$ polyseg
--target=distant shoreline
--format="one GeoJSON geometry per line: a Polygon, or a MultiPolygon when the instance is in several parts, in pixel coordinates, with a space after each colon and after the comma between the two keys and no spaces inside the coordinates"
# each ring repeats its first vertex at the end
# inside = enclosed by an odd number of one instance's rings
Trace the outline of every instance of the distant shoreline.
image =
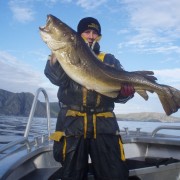
{"type": "Polygon", "coordinates": [[[143,112],[139,113],[135,113],[121,114],[116,114],[117,120],[120,121],[135,121],[140,122],[138,121],[145,122],[167,122],[169,123],[174,122],[172,123],[178,122],[176,123],[180,122],[180,118],[178,117],[168,116],[162,113],[148,112],[143,112]]]}
{"type": "Polygon", "coordinates": [[[132,120],[124,119],[126,120],[117,118],[117,121],[124,121],[137,122],[156,122],[169,123],[180,123],[180,121],[166,121],[156,120],[152,121],[154,120],[132,120]]]}

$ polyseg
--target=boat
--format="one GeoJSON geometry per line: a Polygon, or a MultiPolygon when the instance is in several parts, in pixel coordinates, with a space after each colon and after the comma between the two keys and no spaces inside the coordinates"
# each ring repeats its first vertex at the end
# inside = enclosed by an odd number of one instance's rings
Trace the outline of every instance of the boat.
{"type": "MultiPolygon", "coordinates": [[[[0,149],[0,179],[3,180],[45,180],[60,179],[56,176],[61,172],[61,164],[55,161],[53,157],[53,141],[50,140],[49,137],[51,133],[51,123],[49,101],[48,96],[44,88],[39,88],[36,92],[31,109],[25,131],[23,136],[7,144],[3,145],[0,149]],[[29,137],[29,133],[33,119],[36,106],[39,95],[42,92],[44,95],[46,104],[47,120],[47,132],[42,135],[34,137],[29,137]]],[[[164,135],[159,133],[162,129],[180,130],[180,126],[160,126],[149,133],[141,131],[138,127],[136,131],[131,131],[127,128],[121,131],[122,140],[124,145],[125,154],[129,171],[129,179],[133,180],[137,179],[144,180],[180,180],[180,137],[172,135],[164,135]]],[[[94,178],[91,168],[89,168],[88,179],[93,180],[94,178]]],[[[91,164],[89,160],[89,167],[91,167],[91,164]]]]}

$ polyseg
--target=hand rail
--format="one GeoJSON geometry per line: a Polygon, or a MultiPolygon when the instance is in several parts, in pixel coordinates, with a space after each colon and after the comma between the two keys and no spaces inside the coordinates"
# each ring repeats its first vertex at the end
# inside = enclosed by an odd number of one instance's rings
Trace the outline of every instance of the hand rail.
{"type": "Polygon", "coordinates": [[[34,117],[35,110],[37,105],[38,97],[41,91],[44,95],[46,104],[47,120],[48,132],[48,136],[50,136],[51,128],[50,116],[50,112],[49,99],[47,94],[45,90],[46,89],[40,88],[36,91],[36,92],[31,108],[30,114],[28,120],[28,121],[24,135],[25,138],[27,138],[29,134],[30,129],[33,117],[34,117]]]}
{"type": "Polygon", "coordinates": [[[26,126],[26,129],[24,133],[24,137],[21,138],[15,141],[11,142],[0,148],[0,153],[1,153],[10,148],[16,145],[21,143],[25,143],[27,147],[28,151],[29,150],[31,149],[30,144],[28,138],[29,133],[33,117],[34,117],[34,113],[37,105],[37,101],[39,96],[39,94],[41,91],[44,95],[46,104],[47,120],[48,132],[48,136],[50,136],[51,130],[50,113],[50,109],[48,96],[45,90],[46,89],[40,88],[36,91],[36,92],[31,108],[30,114],[29,115],[28,122],[26,126]]]}
{"type": "Polygon", "coordinates": [[[24,137],[21,138],[15,141],[13,141],[0,148],[0,153],[1,153],[10,148],[18,144],[26,142],[25,143],[26,145],[28,150],[32,149],[30,147],[30,145],[28,139],[24,137]]]}
{"type": "Polygon", "coordinates": [[[169,126],[163,125],[165,126],[160,126],[155,129],[152,133],[152,137],[154,137],[157,133],[159,130],[167,129],[174,130],[180,130],[180,126],[169,126]]]}

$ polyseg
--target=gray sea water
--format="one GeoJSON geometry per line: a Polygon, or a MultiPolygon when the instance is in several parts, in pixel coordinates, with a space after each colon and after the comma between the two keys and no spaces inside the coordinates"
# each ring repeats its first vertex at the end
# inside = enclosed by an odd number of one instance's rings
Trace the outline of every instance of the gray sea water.
{"type": "MultiPolygon", "coordinates": [[[[27,120],[28,122],[28,117],[16,117],[4,116],[0,116],[0,146],[14,140],[18,139],[18,138],[23,136],[26,128],[27,120]]],[[[160,126],[167,125],[180,126],[180,123],[172,123],[152,122],[137,122],[131,121],[118,121],[119,126],[120,130],[124,130],[127,126],[129,130],[136,130],[136,128],[141,128],[141,131],[146,132],[151,132],[156,128],[160,126]]],[[[34,118],[32,123],[32,127],[30,133],[30,137],[38,136],[41,134],[45,133],[47,130],[47,119],[45,118],[34,118]]],[[[162,130],[158,133],[180,136],[180,130],[162,130]]],[[[55,128],[56,120],[56,118],[51,118],[51,131],[53,132],[55,128]]]]}
{"type": "MultiPolygon", "coordinates": [[[[2,116],[0,116],[0,146],[9,142],[17,139],[24,136],[25,131],[28,120],[28,117],[2,116]]],[[[33,118],[32,125],[29,135],[30,138],[33,137],[39,136],[41,134],[47,134],[47,118],[33,118]]],[[[53,132],[55,128],[56,119],[52,117],[51,122],[51,131],[53,132]]]]}

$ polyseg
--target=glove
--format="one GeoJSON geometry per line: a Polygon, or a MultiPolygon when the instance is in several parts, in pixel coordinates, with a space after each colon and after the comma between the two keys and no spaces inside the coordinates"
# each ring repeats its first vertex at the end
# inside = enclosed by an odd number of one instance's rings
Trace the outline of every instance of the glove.
{"type": "Polygon", "coordinates": [[[124,97],[133,96],[135,92],[135,91],[134,87],[130,84],[124,84],[121,86],[120,95],[124,97]]]}

